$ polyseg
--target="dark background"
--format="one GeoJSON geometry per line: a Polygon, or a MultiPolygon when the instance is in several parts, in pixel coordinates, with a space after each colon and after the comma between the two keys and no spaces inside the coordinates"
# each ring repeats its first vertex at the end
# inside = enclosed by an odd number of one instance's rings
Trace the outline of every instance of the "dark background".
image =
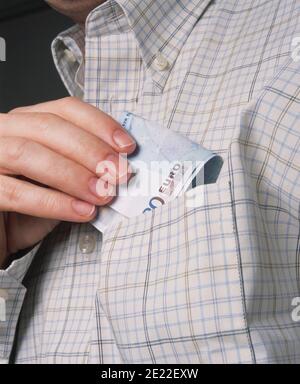
{"type": "Polygon", "coordinates": [[[72,25],[71,21],[49,8],[43,0],[0,0],[0,36],[6,40],[6,62],[0,62],[0,112],[6,112],[15,107],[32,104],[65,96],[67,93],[58,76],[52,59],[50,46],[52,41],[57,34],[72,25]]]}

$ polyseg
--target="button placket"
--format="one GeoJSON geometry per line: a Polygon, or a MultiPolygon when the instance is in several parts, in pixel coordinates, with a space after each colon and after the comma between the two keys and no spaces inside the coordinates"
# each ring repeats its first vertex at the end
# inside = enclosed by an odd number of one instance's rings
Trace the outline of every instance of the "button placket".
{"type": "Polygon", "coordinates": [[[167,59],[160,53],[158,53],[155,58],[153,63],[155,70],[160,71],[160,72],[163,71],[167,70],[169,67],[169,63],[167,59]]]}

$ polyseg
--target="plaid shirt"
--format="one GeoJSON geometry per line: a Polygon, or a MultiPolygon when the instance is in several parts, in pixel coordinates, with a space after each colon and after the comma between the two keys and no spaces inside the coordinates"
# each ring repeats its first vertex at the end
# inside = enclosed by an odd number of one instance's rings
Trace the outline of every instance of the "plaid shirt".
{"type": "Polygon", "coordinates": [[[300,10],[298,0],[108,0],[89,14],[85,33],[77,26],[61,34],[53,44],[54,59],[65,84],[70,92],[116,117],[125,110],[156,121],[220,154],[225,161],[217,183],[198,187],[197,193],[203,194],[204,204],[196,208],[188,207],[185,195],[147,215],[141,215],[115,226],[101,236],[91,225],[70,225],[63,223],[33,251],[0,273],[0,289],[6,292],[6,321],[0,323],[0,356],[3,362],[30,363],[300,363],[300,316],[296,306],[300,301],[300,257],[299,217],[300,185],[300,132],[299,127],[300,57],[293,47],[294,39],[300,36],[300,10]]]}

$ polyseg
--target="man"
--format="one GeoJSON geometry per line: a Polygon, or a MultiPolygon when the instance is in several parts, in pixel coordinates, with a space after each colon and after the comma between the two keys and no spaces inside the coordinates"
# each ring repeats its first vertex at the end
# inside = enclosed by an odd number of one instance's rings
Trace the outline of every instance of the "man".
{"type": "MultiPolygon", "coordinates": [[[[57,37],[53,44],[53,56],[60,75],[73,98],[61,100],[16,110],[0,118],[0,162],[1,256],[0,289],[6,304],[6,320],[0,323],[0,356],[3,362],[22,363],[300,363],[300,324],[292,314],[300,294],[299,202],[300,198],[299,118],[300,62],[292,51],[294,39],[300,35],[299,5],[296,0],[227,0],[128,0],[86,1],[52,0],[48,4],[73,18],[77,24],[57,37]],[[136,145],[115,120],[124,110],[157,122],[220,154],[225,161],[217,183],[198,187],[197,193],[203,194],[203,206],[195,208],[188,207],[184,195],[147,215],[141,215],[113,227],[102,236],[88,222],[94,217],[95,207],[108,204],[113,183],[97,174],[97,163],[108,158],[117,164],[117,153],[131,153],[136,145]]],[[[125,182],[130,175],[126,167],[116,176],[116,182],[125,182]]]]}

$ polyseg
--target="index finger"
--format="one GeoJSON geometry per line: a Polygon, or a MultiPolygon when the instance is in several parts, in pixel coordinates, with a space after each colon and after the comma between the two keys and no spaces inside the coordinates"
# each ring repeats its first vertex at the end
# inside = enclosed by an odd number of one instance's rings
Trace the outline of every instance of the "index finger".
{"type": "Polygon", "coordinates": [[[10,113],[27,112],[43,112],[55,114],[77,126],[78,126],[99,138],[107,143],[118,152],[130,154],[136,149],[136,142],[120,124],[110,116],[97,108],[74,97],[65,98],[48,102],[42,103],[27,107],[23,107],[15,109],[10,113]]]}

